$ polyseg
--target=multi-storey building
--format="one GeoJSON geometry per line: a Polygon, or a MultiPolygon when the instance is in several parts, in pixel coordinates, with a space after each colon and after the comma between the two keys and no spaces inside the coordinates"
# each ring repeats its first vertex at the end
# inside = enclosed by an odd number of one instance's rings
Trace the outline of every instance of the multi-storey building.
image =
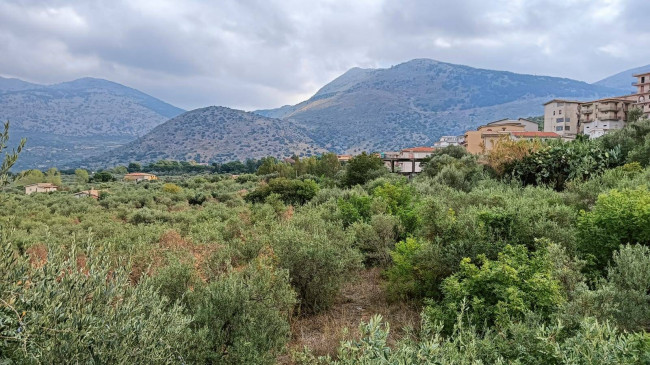
{"type": "Polygon", "coordinates": [[[646,116],[650,116],[650,71],[645,73],[638,74],[632,75],[638,80],[632,85],[637,87],[637,91],[636,98],[637,107],[641,109],[646,116]]]}
{"type": "Polygon", "coordinates": [[[621,129],[626,125],[628,111],[635,105],[635,95],[615,97],[580,103],[579,113],[580,132],[592,138],[596,138],[606,134],[609,130],[621,129]]]}
{"type": "Polygon", "coordinates": [[[544,104],[544,132],[553,132],[565,138],[574,138],[579,131],[579,108],[580,102],[578,101],[558,99],[554,99],[544,104]]]}

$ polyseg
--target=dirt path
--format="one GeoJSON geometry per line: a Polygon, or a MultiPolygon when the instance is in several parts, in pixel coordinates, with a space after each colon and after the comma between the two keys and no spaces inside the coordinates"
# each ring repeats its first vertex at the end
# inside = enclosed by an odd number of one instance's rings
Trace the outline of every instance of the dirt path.
{"type": "MultiPolygon", "coordinates": [[[[377,268],[371,268],[361,272],[358,279],[346,285],[342,290],[334,305],[327,311],[320,314],[294,320],[292,324],[292,338],[288,346],[289,350],[301,350],[307,346],[316,356],[329,355],[334,356],[341,340],[347,339],[358,335],[358,326],[361,321],[367,322],[373,315],[380,314],[391,324],[391,334],[390,339],[394,341],[400,338],[404,333],[404,327],[418,328],[420,321],[419,313],[420,308],[412,304],[400,302],[389,303],[386,297],[381,276],[381,270],[377,268]],[[349,330],[346,337],[345,333],[345,327],[349,330]]],[[[291,364],[289,355],[285,355],[278,360],[283,364],[291,364]]]]}

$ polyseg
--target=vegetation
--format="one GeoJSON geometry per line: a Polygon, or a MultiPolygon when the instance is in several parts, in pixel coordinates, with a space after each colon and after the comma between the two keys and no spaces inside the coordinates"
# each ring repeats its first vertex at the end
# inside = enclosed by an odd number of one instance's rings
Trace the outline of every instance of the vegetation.
{"type": "Polygon", "coordinates": [[[333,155],[287,159],[263,158],[250,173],[231,175],[205,170],[192,176],[169,173],[158,180],[139,183],[113,180],[126,170],[143,170],[148,167],[132,165],[88,175],[33,170],[18,174],[0,196],[0,300],[0,363],[103,363],[270,364],[274,363],[331,364],[507,363],[520,364],[649,364],[650,360],[650,167],[643,157],[650,130],[642,119],[602,139],[558,143],[511,144],[483,160],[452,147],[437,151],[426,163],[424,173],[412,179],[389,174],[376,156],[361,154],[342,167],[333,155]],[[35,179],[62,180],[59,192],[24,195],[22,185],[35,179]],[[316,351],[304,334],[310,331],[329,332],[327,351],[316,351]],[[102,191],[99,199],[75,198],[72,193],[92,187],[102,191]],[[345,335],[337,320],[342,316],[361,326],[345,335]],[[420,314],[413,328],[404,329],[407,310],[420,314]],[[366,310],[378,302],[386,302],[381,313],[388,321],[366,310]],[[364,286],[370,272],[377,274],[371,291],[364,286]]]}
{"type": "MultiPolygon", "coordinates": [[[[0,165],[0,186],[4,185],[9,181],[8,173],[11,167],[17,162],[18,156],[22,150],[27,140],[22,139],[19,144],[17,148],[10,153],[5,153],[2,158],[2,161],[0,165]]],[[[0,154],[8,147],[7,144],[9,140],[9,122],[4,123],[4,129],[2,134],[0,134],[0,154]]]]}

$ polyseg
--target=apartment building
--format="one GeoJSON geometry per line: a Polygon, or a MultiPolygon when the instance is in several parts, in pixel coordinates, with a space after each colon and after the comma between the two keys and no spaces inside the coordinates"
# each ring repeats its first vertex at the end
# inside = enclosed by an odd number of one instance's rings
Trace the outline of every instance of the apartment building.
{"type": "Polygon", "coordinates": [[[646,116],[650,117],[650,71],[645,73],[638,74],[632,75],[638,79],[633,85],[637,88],[637,92],[635,100],[636,102],[636,106],[642,110],[646,116]]]}
{"type": "Polygon", "coordinates": [[[635,106],[636,95],[600,99],[598,100],[580,103],[579,110],[579,114],[580,132],[592,138],[597,138],[609,132],[610,130],[621,129],[625,126],[627,118],[627,114],[630,109],[635,106]]]}
{"type": "Polygon", "coordinates": [[[575,138],[575,136],[579,131],[579,115],[580,101],[558,99],[554,99],[544,104],[544,132],[553,132],[565,138],[575,138]]]}

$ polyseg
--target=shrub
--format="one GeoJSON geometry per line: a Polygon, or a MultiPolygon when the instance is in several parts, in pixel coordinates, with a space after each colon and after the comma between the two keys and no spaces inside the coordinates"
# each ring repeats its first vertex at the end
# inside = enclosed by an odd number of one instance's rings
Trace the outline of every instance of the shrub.
{"type": "Polygon", "coordinates": [[[583,213],[578,222],[578,248],[588,262],[590,268],[599,272],[604,270],[614,251],[618,249],[621,244],[638,243],[645,245],[650,244],[650,192],[644,188],[632,190],[612,190],[606,194],[599,196],[595,206],[591,212],[583,213]]]}
{"type": "Polygon", "coordinates": [[[301,301],[301,308],[306,312],[317,312],[329,307],[333,301],[341,286],[361,265],[361,255],[353,248],[350,237],[336,225],[324,221],[313,212],[305,213],[300,217],[296,217],[287,225],[283,226],[272,234],[272,246],[278,258],[280,266],[288,270],[291,283],[301,301]]]}
{"type": "Polygon", "coordinates": [[[283,201],[287,204],[301,205],[304,204],[310,200],[318,193],[319,189],[318,185],[312,180],[293,180],[285,178],[277,178],[269,180],[268,184],[259,186],[256,190],[247,194],[245,200],[254,203],[262,203],[270,194],[278,194],[283,201]]]}
{"type": "Polygon", "coordinates": [[[162,191],[166,193],[175,194],[179,193],[183,190],[177,185],[172,183],[165,183],[162,187],[162,191]]]}
{"type": "Polygon", "coordinates": [[[130,363],[173,364],[184,361],[187,357],[185,352],[191,342],[188,329],[191,318],[181,313],[181,309],[156,294],[153,287],[145,281],[133,287],[128,280],[128,274],[120,268],[128,266],[122,263],[111,269],[107,253],[89,249],[86,256],[74,249],[65,252],[54,246],[47,247],[47,256],[18,256],[4,245],[5,254],[0,257],[0,336],[0,356],[2,362],[26,364],[46,363],[51,364],[78,363],[130,363]]]}
{"type": "Polygon", "coordinates": [[[232,271],[207,285],[199,288],[190,295],[190,310],[194,316],[193,326],[198,333],[206,333],[206,345],[199,344],[195,350],[190,363],[265,364],[273,364],[278,351],[282,349],[288,340],[290,331],[288,320],[295,302],[295,295],[288,283],[287,271],[275,269],[265,258],[260,258],[241,270],[232,271]]]}
{"type": "Polygon", "coordinates": [[[477,264],[472,263],[470,259],[464,259],[461,263],[459,272],[444,280],[442,287],[443,300],[439,303],[432,303],[425,310],[425,315],[429,321],[440,320],[450,332],[461,310],[463,303],[467,302],[467,314],[463,316],[471,323],[485,330],[496,323],[502,325],[514,319],[523,319],[525,314],[532,312],[545,318],[549,317],[565,299],[560,284],[553,276],[553,271],[546,249],[531,253],[523,246],[512,246],[508,245],[495,261],[489,260],[484,256],[480,256],[477,264]]]}

